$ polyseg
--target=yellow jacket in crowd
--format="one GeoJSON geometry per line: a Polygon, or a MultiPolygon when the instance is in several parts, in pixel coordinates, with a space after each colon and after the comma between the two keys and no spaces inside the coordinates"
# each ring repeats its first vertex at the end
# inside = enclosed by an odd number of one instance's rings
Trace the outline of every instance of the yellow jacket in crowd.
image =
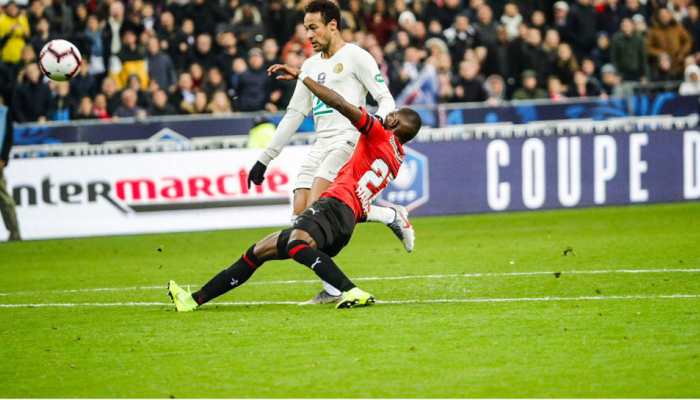
{"type": "Polygon", "coordinates": [[[25,46],[25,38],[29,36],[30,30],[26,15],[20,14],[13,18],[6,14],[2,14],[0,17],[0,38],[4,38],[8,35],[11,35],[1,50],[1,58],[3,62],[14,64],[19,62],[22,48],[25,46]]]}

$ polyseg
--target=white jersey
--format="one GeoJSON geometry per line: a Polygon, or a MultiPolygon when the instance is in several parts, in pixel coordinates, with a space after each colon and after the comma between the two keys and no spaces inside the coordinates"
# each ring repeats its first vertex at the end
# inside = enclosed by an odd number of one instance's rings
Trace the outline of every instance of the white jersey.
{"type": "MultiPolygon", "coordinates": [[[[357,106],[365,106],[368,91],[377,102],[379,107],[376,114],[382,118],[395,109],[395,102],[373,57],[365,50],[355,44],[345,43],[330,59],[323,58],[320,52],[305,61],[300,69],[309,77],[339,93],[346,101],[357,106]]],[[[350,139],[354,142],[359,134],[357,130],[347,118],[318,99],[302,82],[298,81],[284,117],[280,123],[271,143],[259,159],[266,165],[280,153],[305,116],[312,114],[315,126],[315,131],[320,139],[336,138],[342,140],[350,139]]]]}
{"type": "MultiPolygon", "coordinates": [[[[305,61],[301,68],[309,77],[337,92],[348,102],[357,106],[365,106],[368,90],[376,100],[387,96],[391,96],[375,61],[369,53],[355,44],[348,43],[343,46],[331,57],[327,59],[323,58],[321,53],[316,54],[305,61]]],[[[288,108],[294,109],[307,116],[310,111],[313,115],[316,133],[321,137],[327,137],[341,133],[352,132],[358,134],[356,129],[348,119],[316,97],[302,82],[298,82],[288,108]]]]}

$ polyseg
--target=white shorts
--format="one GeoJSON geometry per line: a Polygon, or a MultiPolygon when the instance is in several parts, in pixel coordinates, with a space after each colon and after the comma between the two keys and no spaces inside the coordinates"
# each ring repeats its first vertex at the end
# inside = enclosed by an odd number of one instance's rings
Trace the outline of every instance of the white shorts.
{"type": "Polygon", "coordinates": [[[321,178],[333,182],[339,171],[342,167],[350,158],[354,151],[358,134],[352,135],[341,135],[330,138],[318,138],[302,163],[295,183],[294,190],[299,189],[310,189],[315,178],[321,178]]]}

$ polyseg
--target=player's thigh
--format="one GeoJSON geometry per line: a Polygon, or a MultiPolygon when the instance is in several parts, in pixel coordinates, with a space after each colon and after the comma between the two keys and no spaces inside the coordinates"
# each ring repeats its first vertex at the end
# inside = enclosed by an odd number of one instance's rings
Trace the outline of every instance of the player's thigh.
{"type": "Polygon", "coordinates": [[[265,261],[279,258],[278,257],[278,251],[277,244],[279,239],[280,231],[271,234],[256,243],[254,247],[254,253],[257,258],[261,261],[265,261]]]}
{"type": "Polygon", "coordinates": [[[307,200],[309,197],[310,189],[304,189],[300,188],[294,190],[293,201],[293,215],[299,215],[308,207],[307,200]]]}
{"type": "Polygon", "coordinates": [[[310,233],[303,229],[297,228],[292,230],[290,235],[289,242],[290,244],[296,241],[302,241],[308,244],[312,248],[316,248],[317,244],[313,237],[312,237],[310,233]]]}
{"type": "Polygon", "coordinates": [[[326,155],[326,150],[317,143],[315,143],[309,152],[301,162],[294,186],[294,190],[296,191],[304,189],[310,190],[312,186],[314,178],[320,166],[326,155]]]}
{"type": "Polygon", "coordinates": [[[310,207],[314,202],[318,200],[323,192],[324,192],[331,186],[332,182],[323,178],[316,177],[313,182],[312,188],[309,192],[309,195],[306,200],[306,208],[310,207]]]}
{"type": "Polygon", "coordinates": [[[354,150],[354,146],[352,142],[345,141],[338,144],[328,151],[321,162],[315,175],[311,190],[310,196],[307,200],[307,207],[315,201],[319,199],[321,194],[328,189],[337,176],[340,170],[349,160],[354,150]]]}

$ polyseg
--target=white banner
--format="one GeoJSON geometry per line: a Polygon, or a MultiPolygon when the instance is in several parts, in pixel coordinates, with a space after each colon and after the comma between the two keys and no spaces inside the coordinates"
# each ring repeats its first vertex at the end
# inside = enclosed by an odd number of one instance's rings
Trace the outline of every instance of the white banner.
{"type": "MultiPolygon", "coordinates": [[[[265,181],[262,186],[247,190],[247,173],[259,154],[259,150],[222,150],[82,157],[63,157],[13,160],[5,171],[8,186],[16,201],[18,218],[23,238],[29,239],[204,230],[287,225],[291,217],[290,196],[300,163],[308,151],[308,146],[290,146],[268,168],[265,181]]],[[[5,239],[8,233],[2,230],[0,240],[5,239]]]]}

